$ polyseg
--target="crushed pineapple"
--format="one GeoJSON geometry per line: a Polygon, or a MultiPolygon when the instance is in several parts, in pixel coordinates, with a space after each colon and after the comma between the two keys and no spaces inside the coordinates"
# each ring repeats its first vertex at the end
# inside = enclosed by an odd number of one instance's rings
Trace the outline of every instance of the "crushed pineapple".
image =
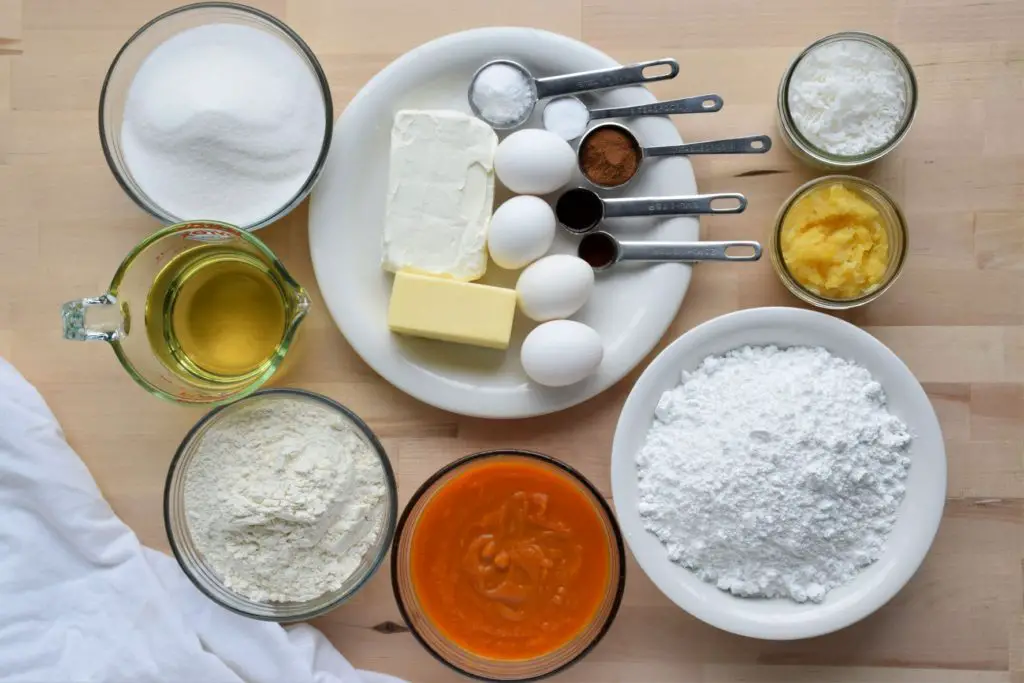
{"type": "Polygon", "coordinates": [[[780,237],[781,250],[788,271],[805,288],[823,297],[834,299],[854,299],[880,285],[887,268],[889,251],[888,238],[882,218],[874,206],[859,194],[839,182],[814,189],[791,206],[784,219],[780,237]]]}

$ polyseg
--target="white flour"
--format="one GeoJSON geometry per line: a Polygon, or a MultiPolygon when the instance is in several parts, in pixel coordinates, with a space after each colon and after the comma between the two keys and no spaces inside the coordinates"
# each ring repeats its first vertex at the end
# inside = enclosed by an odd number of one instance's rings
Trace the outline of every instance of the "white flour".
{"type": "Polygon", "coordinates": [[[185,481],[185,504],[190,532],[200,554],[229,588],[256,601],[302,601],[340,588],[359,567],[382,530],[385,513],[385,472],[374,451],[347,421],[326,407],[302,399],[276,398],[266,403],[243,409],[229,416],[203,436],[185,481]]]}
{"type": "Polygon", "coordinates": [[[684,373],[682,384],[662,396],[644,446],[638,455],[639,511],[647,528],[665,544],[670,559],[694,571],[700,578],[736,595],[754,597],[789,597],[798,602],[821,601],[828,591],[845,583],[879,557],[905,491],[904,484],[910,464],[907,452],[912,439],[904,423],[887,411],[883,389],[862,366],[833,356],[823,348],[741,347],[722,356],[709,356],[693,373],[684,373]]]}
{"type": "Polygon", "coordinates": [[[156,47],[138,69],[126,94],[120,140],[126,165],[136,183],[157,205],[182,220],[218,220],[245,227],[258,223],[286,205],[299,192],[314,168],[325,133],[325,108],[319,84],[306,62],[282,39],[260,29],[236,24],[211,24],[182,31],[156,47]]]}

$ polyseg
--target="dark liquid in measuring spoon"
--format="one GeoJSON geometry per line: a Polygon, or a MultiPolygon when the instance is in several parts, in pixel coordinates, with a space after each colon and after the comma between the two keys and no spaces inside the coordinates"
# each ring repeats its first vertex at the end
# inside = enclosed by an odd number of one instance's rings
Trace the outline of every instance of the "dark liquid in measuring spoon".
{"type": "Polygon", "coordinates": [[[556,215],[560,223],[573,232],[584,232],[596,226],[603,217],[604,212],[602,200],[594,193],[583,188],[576,188],[563,193],[556,203],[556,215]]]}
{"type": "Polygon", "coordinates": [[[581,241],[578,248],[578,256],[586,262],[593,268],[598,269],[611,265],[616,260],[618,247],[609,235],[601,233],[586,235],[581,241]]]}

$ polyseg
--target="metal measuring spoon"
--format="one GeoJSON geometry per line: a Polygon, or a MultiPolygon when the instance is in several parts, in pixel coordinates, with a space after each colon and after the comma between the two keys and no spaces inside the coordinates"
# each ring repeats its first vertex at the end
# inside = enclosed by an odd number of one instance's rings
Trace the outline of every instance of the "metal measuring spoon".
{"type": "Polygon", "coordinates": [[[599,231],[584,236],[578,247],[578,256],[589,264],[596,271],[606,270],[621,261],[664,262],[679,262],[722,261],[745,262],[756,261],[760,259],[763,250],[759,242],[753,241],[670,242],[664,241],[620,241],[607,232],[599,231]],[[735,249],[753,250],[739,255],[730,255],[729,251],[735,249]]]}
{"type": "Polygon", "coordinates": [[[761,243],[741,241],[719,242],[624,242],[616,239],[607,232],[592,232],[581,241],[577,254],[596,270],[606,270],[620,261],[674,262],[693,263],[700,261],[758,261],[761,257],[761,243]],[[728,251],[737,249],[752,250],[748,253],[730,255],[728,251]]]}
{"type": "Polygon", "coordinates": [[[625,185],[637,175],[640,166],[644,158],[682,155],[727,154],[762,154],[768,152],[772,146],[771,138],[766,135],[759,135],[736,138],[651,147],[643,147],[634,133],[625,125],[608,122],[591,128],[581,139],[577,152],[578,167],[585,178],[596,186],[608,189],[625,185]],[[596,134],[610,129],[627,138],[636,156],[636,170],[625,181],[612,185],[603,184],[595,181],[591,174],[587,173],[585,162],[589,141],[596,134]]]}
{"type": "Polygon", "coordinates": [[[716,94],[690,97],[638,105],[593,109],[589,109],[585,103],[577,97],[569,95],[554,98],[546,103],[543,115],[543,122],[546,129],[559,133],[569,141],[580,137],[592,121],[613,118],[623,118],[680,114],[711,113],[721,110],[724,104],[722,98],[716,94]],[[548,110],[554,111],[553,107],[570,102],[580,114],[578,123],[571,132],[555,130],[548,122],[548,110]]]}
{"type": "Polygon", "coordinates": [[[673,78],[680,72],[679,64],[675,59],[666,58],[617,67],[541,78],[536,78],[522,65],[515,61],[504,59],[493,60],[482,65],[474,74],[469,85],[468,94],[469,103],[473,113],[496,129],[503,130],[517,127],[529,118],[538,100],[558,96],[659,81],[673,78]],[[492,120],[482,113],[474,97],[474,92],[478,80],[484,71],[495,65],[505,65],[518,71],[525,79],[530,89],[530,101],[524,112],[514,121],[492,120]],[[659,66],[669,66],[669,72],[647,76],[645,70],[659,66]]]}
{"type": "Polygon", "coordinates": [[[736,214],[743,212],[748,204],[745,196],[737,193],[725,193],[671,197],[603,198],[587,188],[576,188],[564,192],[556,202],[555,213],[561,225],[574,234],[584,234],[592,231],[604,218],[667,215],[736,214]],[[733,200],[734,205],[714,208],[714,203],[733,200]]]}

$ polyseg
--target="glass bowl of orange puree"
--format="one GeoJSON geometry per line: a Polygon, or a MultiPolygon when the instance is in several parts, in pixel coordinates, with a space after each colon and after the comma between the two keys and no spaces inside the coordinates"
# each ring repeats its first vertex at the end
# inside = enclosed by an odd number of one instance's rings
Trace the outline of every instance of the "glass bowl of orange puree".
{"type": "Polygon", "coordinates": [[[584,657],[606,633],[618,611],[625,583],[625,558],[621,532],[607,503],[593,485],[573,468],[547,455],[517,450],[479,452],[451,463],[430,477],[414,494],[401,517],[392,550],[392,581],[398,607],[414,635],[435,657],[464,675],[490,681],[530,681],[558,672],[584,657]]]}

